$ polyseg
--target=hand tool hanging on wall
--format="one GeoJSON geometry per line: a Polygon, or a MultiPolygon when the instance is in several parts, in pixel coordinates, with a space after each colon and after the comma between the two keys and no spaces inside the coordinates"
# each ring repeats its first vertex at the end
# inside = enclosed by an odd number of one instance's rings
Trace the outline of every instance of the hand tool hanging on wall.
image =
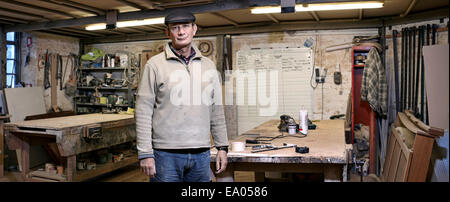
{"type": "Polygon", "coordinates": [[[408,61],[409,49],[409,29],[407,28],[405,28],[405,65],[405,70],[404,87],[404,101],[403,99],[404,105],[403,110],[406,110],[407,108],[407,104],[408,86],[408,70],[409,65],[408,61]]]}
{"type": "Polygon", "coordinates": [[[44,76],[44,88],[47,89],[50,87],[49,75],[50,67],[50,60],[48,50],[47,50],[45,55],[45,59],[44,76]]]}
{"type": "Polygon", "coordinates": [[[404,94],[405,88],[404,84],[405,78],[405,57],[406,59],[405,52],[405,28],[402,28],[401,34],[402,38],[402,49],[401,66],[401,70],[400,68],[401,73],[401,77],[400,82],[401,82],[400,87],[401,92],[400,93],[400,101],[399,99],[400,105],[400,111],[403,112],[404,108],[404,94]]]}
{"type": "MultiPolygon", "coordinates": [[[[421,56],[421,76],[420,80],[421,86],[420,90],[421,94],[420,114],[420,118],[423,122],[425,117],[424,112],[424,91],[425,93],[424,84],[424,66],[423,53],[421,56]]],[[[426,26],[421,26],[421,31],[420,29],[421,35],[420,34],[421,40],[421,46],[423,49],[423,47],[425,43],[425,36],[426,26]]]]}
{"type": "Polygon", "coordinates": [[[60,90],[62,90],[62,83],[63,85],[62,80],[62,56],[58,54],[57,55],[57,79],[59,79],[60,86],[60,90]]]}
{"type": "Polygon", "coordinates": [[[75,70],[77,66],[75,66],[79,63],[77,61],[78,59],[76,55],[71,53],[68,58],[68,60],[66,63],[66,67],[69,60],[71,61],[72,65],[70,69],[70,72],[69,79],[65,84],[65,94],[68,96],[74,96],[76,92],[76,70],[75,70]]]}
{"type": "Polygon", "coordinates": [[[408,53],[408,84],[407,89],[408,87],[407,104],[407,109],[411,109],[411,98],[412,92],[411,94],[412,78],[412,51],[413,47],[412,45],[412,41],[413,33],[411,28],[408,32],[408,44],[409,48],[408,53]]]}
{"type": "Polygon", "coordinates": [[[405,40],[405,44],[404,51],[405,51],[404,56],[404,84],[403,101],[403,111],[407,109],[407,82],[408,76],[407,72],[408,68],[408,49],[409,41],[408,43],[409,35],[408,28],[405,28],[404,36],[405,40]]]}
{"type": "Polygon", "coordinates": [[[410,110],[413,111],[415,110],[416,106],[414,105],[415,101],[415,86],[416,80],[415,76],[416,68],[416,63],[415,59],[416,55],[415,56],[416,50],[416,27],[413,27],[412,32],[412,55],[411,59],[412,61],[411,84],[412,84],[410,88],[411,88],[411,101],[410,99],[411,105],[410,110]]]}
{"type": "Polygon", "coordinates": [[[438,25],[434,24],[432,26],[432,45],[435,45],[436,44],[436,40],[437,34],[436,36],[437,32],[437,26],[438,25]]]}
{"type": "Polygon", "coordinates": [[[399,96],[399,90],[398,73],[398,61],[397,44],[397,30],[393,30],[392,32],[393,40],[393,44],[394,62],[394,67],[395,79],[394,77],[395,83],[395,92],[396,108],[397,113],[400,109],[399,96]]]}
{"type": "Polygon", "coordinates": [[[59,110],[57,104],[57,84],[56,86],[57,80],[57,71],[58,55],[53,55],[52,53],[51,58],[52,61],[51,66],[51,110],[53,110],[53,112],[59,112],[59,110]]]}
{"type": "Polygon", "coordinates": [[[415,94],[414,105],[414,112],[416,117],[420,117],[419,108],[418,109],[419,90],[419,86],[421,67],[421,58],[422,52],[421,54],[422,44],[421,46],[422,41],[421,36],[421,32],[422,26],[419,26],[418,30],[417,31],[418,38],[417,49],[417,65],[415,79],[415,91],[414,96],[415,94]]]}

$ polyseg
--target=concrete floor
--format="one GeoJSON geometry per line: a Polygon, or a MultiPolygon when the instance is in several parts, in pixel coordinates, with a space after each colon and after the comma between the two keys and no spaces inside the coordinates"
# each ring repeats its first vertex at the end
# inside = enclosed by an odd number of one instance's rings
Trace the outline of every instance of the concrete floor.
{"type": "MultiPolygon", "coordinates": [[[[87,181],[96,182],[148,182],[150,178],[141,172],[138,164],[134,164],[114,171],[97,177],[87,181]]],[[[292,178],[294,175],[295,180],[286,178],[280,179],[272,179],[268,178],[264,179],[268,182],[293,181],[306,181],[308,182],[321,181],[320,176],[312,175],[304,174],[306,175],[298,174],[293,175],[287,175],[292,178]]],[[[253,172],[235,171],[235,182],[254,182],[255,177],[253,172]]],[[[0,182],[19,182],[23,181],[23,179],[20,172],[16,171],[17,172],[5,172],[5,176],[0,177],[0,182]]],[[[349,177],[348,182],[360,182],[360,175],[349,172],[349,177]]],[[[363,182],[376,182],[376,179],[372,176],[363,176],[363,182]]]]}

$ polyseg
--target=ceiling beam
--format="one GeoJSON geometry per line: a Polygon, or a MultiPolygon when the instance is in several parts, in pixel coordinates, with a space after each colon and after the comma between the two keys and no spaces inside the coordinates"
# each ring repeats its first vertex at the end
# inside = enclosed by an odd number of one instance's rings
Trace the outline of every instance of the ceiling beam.
{"type": "Polygon", "coordinates": [[[80,39],[82,38],[78,35],[75,35],[71,33],[69,33],[67,34],[52,30],[38,30],[40,31],[36,31],[40,33],[51,34],[61,36],[76,38],[80,39]]]}
{"type": "Polygon", "coordinates": [[[418,0],[412,0],[407,9],[404,13],[400,14],[400,17],[404,17],[407,16],[412,9],[415,5],[417,1],[418,0]]]}
{"type": "Polygon", "coordinates": [[[31,9],[48,12],[49,13],[58,14],[58,15],[74,18],[82,17],[81,16],[55,10],[38,6],[33,5],[31,4],[27,4],[22,2],[18,2],[13,0],[3,0],[3,2],[16,6],[18,6],[31,9]]]}
{"type": "MultiPolygon", "coordinates": [[[[240,34],[263,33],[286,31],[320,30],[339,29],[371,28],[382,27],[382,21],[377,19],[360,21],[352,19],[348,20],[323,20],[319,22],[315,21],[311,21],[287,23],[282,23],[278,24],[272,23],[252,23],[244,27],[244,23],[239,27],[229,26],[214,28],[206,28],[196,33],[196,37],[212,36],[220,34],[240,34]]],[[[164,33],[150,33],[148,34],[135,34],[123,36],[118,36],[91,38],[82,39],[82,42],[86,44],[105,43],[138,41],[157,40],[167,39],[164,33]]]]}
{"type": "MultiPolygon", "coordinates": [[[[183,7],[183,9],[187,10],[195,14],[202,13],[213,12],[217,12],[229,10],[240,9],[244,9],[248,8],[252,6],[264,6],[279,5],[280,1],[278,0],[223,0],[213,3],[198,5],[183,7]]],[[[101,16],[86,17],[77,19],[60,20],[48,22],[35,23],[31,23],[27,25],[23,25],[5,26],[5,31],[14,31],[18,32],[62,27],[81,26],[91,24],[101,23],[105,23],[106,17],[103,15],[101,16]]],[[[163,17],[172,11],[178,8],[170,8],[163,11],[156,10],[144,11],[138,11],[122,13],[118,13],[118,21],[135,20],[143,19],[148,18],[163,17]]]]}
{"type": "Polygon", "coordinates": [[[0,26],[4,25],[2,24],[7,25],[12,25],[16,23],[13,22],[2,20],[0,18],[0,26]]]}
{"type": "Polygon", "coordinates": [[[31,22],[23,19],[21,19],[8,16],[0,15],[0,19],[12,22],[24,23],[28,23],[31,22]]]}
{"type": "Polygon", "coordinates": [[[124,30],[128,30],[133,32],[144,33],[148,33],[148,31],[144,30],[134,27],[123,27],[118,29],[124,30]]]}
{"type": "Polygon", "coordinates": [[[316,21],[319,22],[320,20],[320,19],[315,11],[310,11],[309,13],[313,16],[316,21]]]}
{"type": "MultiPolygon", "coordinates": [[[[69,8],[87,13],[88,13],[96,15],[105,15],[106,12],[100,9],[89,6],[75,2],[67,0],[45,0],[45,2],[69,8]]],[[[40,0],[42,1],[44,0],[40,0]]]]}
{"type": "Polygon", "coordinates": [[[278,24],[279,23],[280,23],[278,19],[276,19],[274,15],[270,14],[264,14],[273,21],[278,24]]]}
{"type": "MultiPolygon", "coordinates": [[[[211,12],[217,12],[238,9],[244,9],[255,6],[265,6],[280,5],[280,0],[220,0],[213,3],[184,7],[182,8],[195,14],[211,12]]],[[[4,27],[6,32],[17,32],[38,30],[65,27],[82,26],[99,23],[105,23],[106,18],[103,14],[102,16],[95,16],[76,19],[59,20],[48,22],[37,22],[21,25],[5,25],[4,27]]],[[[158,10],[136,11],[132,12],[120,13],[118,15],[118,21],[135,20],[158,17],[163,17],[172,11],[178,8],[169,8],[162,11],[158,10]]],[[[310,0],[311,3],[333,2],[333,0],[310,0]]],[[[432,16],[443,15],[443,13],[439,13],[435,14],[431,13],[432,16]]],[[[448,5],[446,8],[446,16],[448,16],[448,5]]],[[[297,3],[301,3],[301,0],[296,0],[297,3]]],[[[410,21],[410,18],[406,19],[410,21]]]]}
{"type": "Polygon", "coordinates": [[[147,0],[144,1],[148,3],[149,3],[151,7],[151,9],[164,10],[164,8],[160,6],[158,6],[162,3],[153,1],[147,0]]]}
{"type": "Polygon", "coordinates": [[[397,15],[392,17],[388,17],[384,18],[385,20],[385,25],[388,26],[392,26],[402,24],[414,23],[422,21],[438,19],[444,18],[448,18],[449,16],[449,6],[445,6],[438,9],[431,10],[423,12],[417,13],[412,14],[404,17],[401,17],[397,15]]]}
{"type": "Polygon", "coordinates": [[[51,29],[49,30],[42,30],[45,32],[49,32],[58,34],[62,35],[75,37],[80,38],[88,38],[90,37],[84,34],[81,34],[73,32],[61,30],[55,29],[51,29]]]}
{"type": "Polygon", "coordinates": [[[184,1],[172,2],[162,3],[158,5],[165,8],[176,7],[191,5],[195,5],[204,4],[215,2],[212,0],[193,0],[189,1],[184,1]]]}
{"type": "Polygon", "coordinates": [[[73,32],[87,35],[101,37],[105,36],[105,35],[92,32],[93,31],[84,31],[79,29],[71,28],[59,28],[60,30],[73,32]]]}
{"type": "Polygon", "coordinates": [[[102,9],[98,8],[88,5],[81,3],[76,2],[69,0],[54,0],[52,1],[57,1],[67,5],[70,5],[78,8],[92,11],[98,14],[98,15],[102,15],[106,14],[106,11],[102,9]]]}
{"type": "Polygon", "coordinates": [[[105,29],[103,30],[95,30],[98,32],[104,32],[111,33],[116,35],[120,35],[124,36],[122,35],[127,35],[128,33],[121,31],[120,31],[116,29],[111,29],[107,30],[109,29],[105,29]]]}
{"type": "Polygon", "coordinates": [[[362,20],[363,18],[363,9],[360,9],[359,12],[359,20],[362,20]]]}
{"type": "Polygon", "coordinates": [[[41,19],[45,20],[49,20],[49,19],[41,15],[32,14],[27,12],[23,12],[15,10],[13,10],[5,8],[0,8],[0,11],[2,11],[6,12],[20,15],[25,16],[41,19]]]}
{"type": "Polygon", "coordinates": [[[149,9],[145,7],[140,5],[133,2],[132,2],[125,0],[114,0],[120,2],[121,2],[121,3],[126,5],[129,6],[142,10],[147,10],[149,9]]]}
{"type": "Polygon", "coordinates": [[[146,26],[151,28],[154,29],[162,31],[165,31],[165,28],[159,27],[161,26],[151,25],[146,25],[146,26]]]}
{"type": "Polygon", "coordinates": [[[229,18],[222,15],[218,13],[214,12],[210,13],[208,14],[210,14],[223,19],[229,23],[235,25],[233,26],[238,26],[240,25],[236,22],[230,19],[229,18]]]}

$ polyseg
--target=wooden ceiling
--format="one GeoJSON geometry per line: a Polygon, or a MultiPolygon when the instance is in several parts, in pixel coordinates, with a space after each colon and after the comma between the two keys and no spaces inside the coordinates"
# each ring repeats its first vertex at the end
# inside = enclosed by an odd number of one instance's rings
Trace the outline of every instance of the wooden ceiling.
{"type": "MultiPolygon", "coordinates": [[[[195,13],[200,30],[199,32],[212,33],[216,30],[220,31],[238,29],[242,30],[248,27],[269,26],[285,29],[289,24],[304,23],[312,25],[341,22],[356,23],[372,22],[376,20],[379,25],[382,19],[393,20],[410,19],[422,16],[448,17],[448,0],[384,0],[384,8],[374,9],[335,11],[301,12],[289,14],[266,14],[254,15],[250,13],[250,7],[257,5],[279,5],[281,0],[94,0],[0,0],[0,23],[6,31],[39,31],[70,36],[80,38],[98,38],[148,34],[163,35],[165,25],[152,25],[104,30],[88,31],[84,28],[89,24],[105,22],[107,10],[119,10],[118,21],[163,16],[172,10],[181,8],[188,9],[195,13]]],[[[327,2],[352,1],[355,0],[297,0],[297,3],[312,2],[310,3],[327,2]]]]}

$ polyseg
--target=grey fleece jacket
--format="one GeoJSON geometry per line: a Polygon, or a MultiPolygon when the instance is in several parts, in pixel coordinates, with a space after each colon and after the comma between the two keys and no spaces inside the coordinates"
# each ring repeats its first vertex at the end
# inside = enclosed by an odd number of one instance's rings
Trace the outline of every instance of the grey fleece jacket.
{"type": "Polygon", "coordinates": [[[211,133],[216,147],[221,146],[228,146],[228,141],[224,114],[222,102],[222,91],[217,71],[213,62],[209,58],[203,57],[197,47],[193,46],[196,54],[187,65],[171,51],[169,44],[166,44],[165,51],[149,59],[146,64],[141,75],[140,83],[138,89],[135,114],[137,135],[137,147],[139,159],[153,157],[153,148],[160,149],[171,149],[200,148],[211,147],[210,133],[211,133]]]}

